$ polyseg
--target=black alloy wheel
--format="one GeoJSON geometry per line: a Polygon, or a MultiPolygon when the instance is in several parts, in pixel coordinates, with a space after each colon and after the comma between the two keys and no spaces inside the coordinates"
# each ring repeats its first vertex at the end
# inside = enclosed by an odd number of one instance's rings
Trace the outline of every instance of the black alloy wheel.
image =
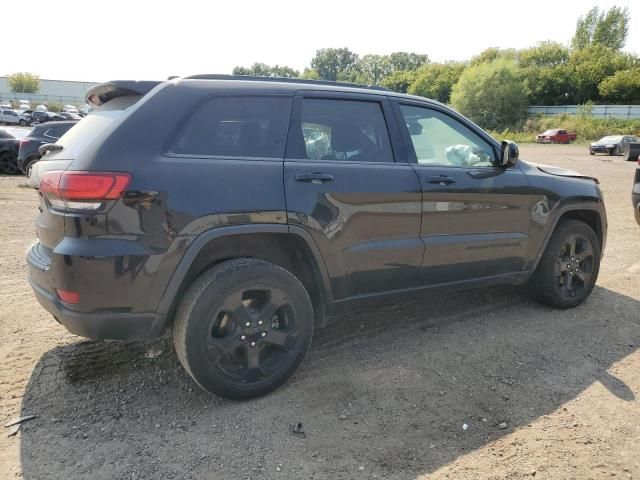
{"type": "Polygon", "coordinates": [[[265,286],[261,288],[238,289],[226,298],[218,311],[212,316],[205,341],[209,364],[232,382],[240,384],[253,383],[274,375],[284,364],[282,360],[289,356],[296,344],[298,331],[295,313],[285,292],[275,287],[265,286]]]}
{"type": "Polygon", "coordinates": [[[562,295],[567,298],[574,298],[579,295],[590,285],[594,267],[594,251],[588,239],[583,236],[577,234],[567,238],[559,253],[556,264],[557,285],[562,295]]]}
{"type": "Polygon", "coordinates": [[[288,270],[266,261],[248,258],[241,258],[221,263],[204,272],[187,290],[178,308],[174,325],[174,344],[179,360],[195,381],[207,391],[229,399],[248,399],[269,393],[284,383],[296,370],[310,347],[313,330],[313,307],[307,291],[299,280],[288,270]]]}

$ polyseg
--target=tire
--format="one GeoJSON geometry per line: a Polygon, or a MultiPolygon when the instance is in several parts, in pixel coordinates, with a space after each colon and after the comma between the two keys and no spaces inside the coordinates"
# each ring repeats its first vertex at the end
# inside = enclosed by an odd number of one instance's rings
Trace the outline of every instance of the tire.
{"type": "Polygon", "coordinates": [[[17,156],[10,152],[5,152],[0,154],[0,173],[8,175],[15,175],[18,171],[16,160],[17,162],[17,156]]]}
{"type": "Polygon", "coordinates": [[[308,294],[301,282],[287,270],[265,261],[247,258],[226,261],[206,271],[188,289],[179,305],[173,329],[174,346],[179,360],[185,369],[200,386],[207,391],[225,398],[236,400],[248,399],[267,394],[282,385],[298,368],[310,346],[313,333],[313,308],[308,294]]]}
{"type": "Polygon", "coordinates": [[[591,150],[589,150],[589,154],[592,156],[596,154],[591,150]]]}
{"type": "Polygon", "coordinates": [[[23,126],[27,126],[27,122],[26,120],[22,120],[22,118],[19,122],[19,125],[23,126]]]}
{"type": "Polygon", "coordinates": [[[586,223],[575,220],[565,220],[558,224],[550,239],[534,274],[527,284],[531,294],[540,302],[557,308],[566,309],[578,306],[589,296],[594,287],[599,271],[601,252],[601,246],[596,234],[586,223]],[[571,247],[572,243],[575,254],[571,255],[571,247]]]}

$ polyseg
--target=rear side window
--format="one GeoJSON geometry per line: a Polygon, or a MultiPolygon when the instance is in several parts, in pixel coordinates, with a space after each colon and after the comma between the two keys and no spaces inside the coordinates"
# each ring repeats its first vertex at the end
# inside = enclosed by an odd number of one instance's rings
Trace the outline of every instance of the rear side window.
{"type": "Polygon", "coordinates": [[[263,158],[282,158],[283,155],[289,119],[291,98],[279,96],[244,97],[217,97],[203,103],[192,115],[180,131],[171,148],[172,153],[199,156],[246,157],[263,158]]]}
{"type": "Polygon", "coordinates": [[[375,162],[394,162],[387,127],[380,104],[376,102],[326,99],[303,99],[299,125],[295,125],[292,132],[292,146],[289,157],[313,160],[375,162]]]}

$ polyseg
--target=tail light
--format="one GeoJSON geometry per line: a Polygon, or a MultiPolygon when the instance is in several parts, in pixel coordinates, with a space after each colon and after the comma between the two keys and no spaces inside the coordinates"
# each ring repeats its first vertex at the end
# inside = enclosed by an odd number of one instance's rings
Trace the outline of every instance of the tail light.
{"type": "Polygon", "coordinates": [[[89,172],[67,171],[50,171],[43,174],[39,187],[40,193],[47,198],[52,207],[59,210],[74,211],[92,211],[99,210],[106,202],[120,199],[130,182],[132,177],[129,173],[113,172],[89,172]]]}

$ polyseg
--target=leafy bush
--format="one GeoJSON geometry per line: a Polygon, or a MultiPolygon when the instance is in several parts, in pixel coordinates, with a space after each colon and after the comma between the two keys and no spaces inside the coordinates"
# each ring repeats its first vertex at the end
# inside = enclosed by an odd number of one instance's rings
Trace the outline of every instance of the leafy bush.
{"type": "Polygon", "coordinates": [[[527,93],[526,88],[521,78],[517,64],[511,60],[499,59],[489,63],[482,63],[465,69],[452,89],[451,100],[452,105],[463,114],[484,128],[497,130],[520,125],[526,116],[527,102],[527,93]]]}

